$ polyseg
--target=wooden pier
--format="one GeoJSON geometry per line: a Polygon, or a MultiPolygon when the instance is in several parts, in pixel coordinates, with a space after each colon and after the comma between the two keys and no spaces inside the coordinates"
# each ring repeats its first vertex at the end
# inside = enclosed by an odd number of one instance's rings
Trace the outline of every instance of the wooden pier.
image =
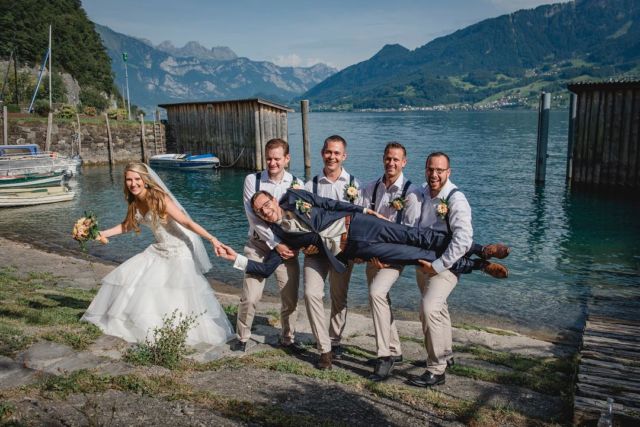
{"type": "Polygon", "coordinates": [[[584,330],[574,402],[574,424],[582,425],[594,422],[607,407],[607,398],[613,398],[614,425],[640,425],[640,295],[608,295],[593,295],[588,305],[587,319],[584,330]]]}

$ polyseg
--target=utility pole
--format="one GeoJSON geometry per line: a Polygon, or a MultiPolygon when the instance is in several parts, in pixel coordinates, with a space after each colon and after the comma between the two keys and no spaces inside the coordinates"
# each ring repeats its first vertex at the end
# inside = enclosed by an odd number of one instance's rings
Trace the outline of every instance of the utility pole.
{"type": "Polygon", "coordinates": [[[49,111],[52,111],[52,90],[53,92],[52,83],[52,31],[52,27],[50,24],[49,29],[49,111]]]}
{"type": "Polygon", "coordinates": [[[129,94],[128,75],[127,64],[127,60],[128,54],[125,52],[123,52],[122,55],[125,67],[125,78],[126,90],[127,104],[128,116],[128,120],[131,120],[130,96],[129,94]]]}

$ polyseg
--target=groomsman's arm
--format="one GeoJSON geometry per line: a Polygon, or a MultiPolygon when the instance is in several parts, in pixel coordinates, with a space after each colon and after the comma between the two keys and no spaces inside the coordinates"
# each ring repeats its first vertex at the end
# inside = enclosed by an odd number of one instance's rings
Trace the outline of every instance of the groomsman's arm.
{"type": "Polygon", "coordinates": [[[346,202],[331,199],[315,195],[313,193],[303,190],[288,190],[296,196],[301,195],[311,200],[314,206],[321,208],[328,211],[333,211],[355,213],[365,213],[365,209],[363,207],[346,202]]]}

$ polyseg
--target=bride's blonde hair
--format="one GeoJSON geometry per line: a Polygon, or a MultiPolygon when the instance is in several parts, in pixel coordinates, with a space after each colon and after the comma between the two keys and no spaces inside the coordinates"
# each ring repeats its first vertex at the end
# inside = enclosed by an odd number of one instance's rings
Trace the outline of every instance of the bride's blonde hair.
{"type": "Polygon", "coordinates": [[[144,184],[146,191],[145,200],[149,209],[152,213],[152,217],[154,222],[158,220],[165,222],[167,216],[165,198],[168,194],[150,177],[147,166],[143,163],[137,162],[133,162],[126,165],[123,175],[124,179],[123,187],[125,198],[128,203],[128,211],[122,225],[125,232],[133,229],[136,233],[140,233],[139,225],[136,216],[137,207],[135,203],[136,198],[129,190],[126,183],[126,173],[129,171],[139,174],[144,184]]]}

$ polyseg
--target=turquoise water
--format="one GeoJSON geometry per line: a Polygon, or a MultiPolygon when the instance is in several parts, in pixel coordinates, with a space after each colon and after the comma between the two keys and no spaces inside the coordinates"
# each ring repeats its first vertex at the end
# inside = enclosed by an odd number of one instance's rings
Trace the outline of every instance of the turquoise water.
{"type": "MultiPolygon", "coordinates": [[[[396,140],[407,146],[409,162],[404,172],[414,183],[423,183],[424,157],[433,150],[447,151],[452,159],[452,180],[465,192],[472,206],[475,237],[478,242],[504,241],[513,247],[512,255],[505,261],[511,272],[509,280],[499,281],[477,274],[465,275],[449,299],[454,319],[461,316],[486,317],[489,323],[502,321],[525,328],[543,329],[558,333],[577,329],[583,320],[586,301],[593,291],[638,298],[640,291],[640,201],[629,195],[595,194],[568,188],[564,180],[568,112],[553,112],[551,118],[546,186],[534,186],[537,114],[533,112],[512,111],[508,112],[318,113],[310,114],[313,174],[321,169],[320,148],[324,137],[337,132],[349,141],[346,168],[364,182],[382,175],[382,151],[387,141],[396,140]]],[[[83,169],[75,184],[78,195],[72,202],[26,208],[3,209],[0,213],[0,234],[10,232],[71,248],[78,247],[68,236],[74,220],[86,210],[93,210],[104,225],[113,225],[122,220],[126,208],[121,186],[122,168],[92,167],[83,169]]],[[[157,171],[177,197],[197,221],[223,241],[241,250],[246,236],[246,223],[241,200],[242,184],[246,171],[222,170],[201,172],[157,171]]],[[[151,233],[144,229],[140,236],[130,235],[113,238],[108,246],[91,245],[90,254],[121,261],[140,251],[152,241],[151,233]]],[[[412,267],[407,269],[390,293],[395,307],[416,311],[419,297],[412,267]]],[[[289,119],[289,140],[292,145],[292,174],[304,177],[299,114],[290,114],[289,119]]],[[[367,302],[363,268],[359,266],[354,273],[349,293],[350,305],[365,306],[367,302]]],[[[242,275],[226,262],[216,261],[210,275],[235,286],[241,286],[242,275]]],[[[275,292],[275,283],[267,288],[275,292]]]]}

